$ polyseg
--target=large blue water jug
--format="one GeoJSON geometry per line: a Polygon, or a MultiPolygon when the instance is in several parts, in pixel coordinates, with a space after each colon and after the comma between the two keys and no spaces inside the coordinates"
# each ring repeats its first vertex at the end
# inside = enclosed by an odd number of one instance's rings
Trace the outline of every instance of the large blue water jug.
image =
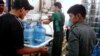
{"type": "Polygon", "coordinates": [[[24,24],[24,43],[27,44],[31,44],[32,46],[34,37],[33,34],[34,30],[29,24],[25,23],[24,24]]]}
{"type": "Polygon", "coordinates": [[[23,21],[22,24],[23,22],[24,29],[29,28],[30,28],[30,24],[26,22],[23,21]]]}
{"type": "Polygon", "coordinates": [[[37,23],[34,27],[34,44],[37,45],[43,43],[45,40],[45,35],[46,31],[44,27],[38,22],[37,23]]]}

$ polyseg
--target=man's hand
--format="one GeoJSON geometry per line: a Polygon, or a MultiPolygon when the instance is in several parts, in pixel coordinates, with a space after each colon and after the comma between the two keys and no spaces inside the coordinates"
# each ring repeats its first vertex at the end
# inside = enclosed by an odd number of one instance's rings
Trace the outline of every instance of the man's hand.
{"type": "Polygon", "coordinates": [[[43,20],[39,20],[40,23],[43,24],[43,20]]]}
{"type": "Polygon", "coordinates": [[[39,20],[41,24],[49,24],[50,22],[50,20],[48,19],[44,19],[42,20],[43,19],[39,20]]]}
{"type": "Polygon", "coordinates": [[[45,55],[47,53],[48,49],[47,47],[43,47],[39,48],[39,53],[43,55],[45,55]]]}

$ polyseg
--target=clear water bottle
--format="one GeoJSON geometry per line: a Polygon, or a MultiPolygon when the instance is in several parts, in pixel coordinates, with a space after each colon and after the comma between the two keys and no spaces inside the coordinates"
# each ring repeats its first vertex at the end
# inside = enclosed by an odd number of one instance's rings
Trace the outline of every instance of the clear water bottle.
{"type": "Polygon", "coordinates": [[[33,43],[33,38],[34,40],[33,34],[34,30],[29,24],[25,23],[24,24],[24,42],[25,44],[29,44],[32,45],[33,43]]]}
{"type": "Polygon", "coordinates": [[[45,40],[45,35],[46,31],[45,28],[43,28],[41,24],[38,22],[37,23],[34,27],[34,44],[37,45],[43,43],[45,40]]]}

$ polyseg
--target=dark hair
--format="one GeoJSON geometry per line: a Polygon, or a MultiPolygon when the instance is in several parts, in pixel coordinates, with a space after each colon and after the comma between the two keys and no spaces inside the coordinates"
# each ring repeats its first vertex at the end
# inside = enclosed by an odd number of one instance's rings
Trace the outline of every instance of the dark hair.
{"type": "Polygon", "coordinates": [[[12,8],[17,9],[19,9],[23,7],[26,9],[24,10],[30,10],[35,8],[29,4],[28,0],[14,0],[13,3],[13,4],[12,8]]]}
{"type": "Polygon", "coordinates": [[[80,4],[75,4],[77,5],[74,5],[68,9],[67,13],[71,13],[75,15],[79,13],[84,17],[86,16],[86,10],[84,6],[80,4]]]}
{"type": "Polygon", "coordinates": [[[4,4],[4,1],[2,0],[0,0],[0,4],[4,4]]]}
{"type": "Polygon", "coordinates": [[[55,1],[54,6],[57,6],[60,10],[62,7],[62,6],[60,2],[56,2],[55,1]]]}

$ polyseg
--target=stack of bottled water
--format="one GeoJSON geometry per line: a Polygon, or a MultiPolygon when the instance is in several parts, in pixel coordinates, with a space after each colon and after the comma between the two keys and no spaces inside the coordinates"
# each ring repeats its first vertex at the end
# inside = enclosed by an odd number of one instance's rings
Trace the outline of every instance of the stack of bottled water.
{"type": "Polygon", "coordinates": [[[35,26],[32,26],[26,22],[22,23],[24,24],[24,40],[25,44],[36,45],[38,45],[44,42],[45,40],[45,35],[46,31],[45,28],[43,28],[41,24],[38,22],[37,22],[35,26]]]}

